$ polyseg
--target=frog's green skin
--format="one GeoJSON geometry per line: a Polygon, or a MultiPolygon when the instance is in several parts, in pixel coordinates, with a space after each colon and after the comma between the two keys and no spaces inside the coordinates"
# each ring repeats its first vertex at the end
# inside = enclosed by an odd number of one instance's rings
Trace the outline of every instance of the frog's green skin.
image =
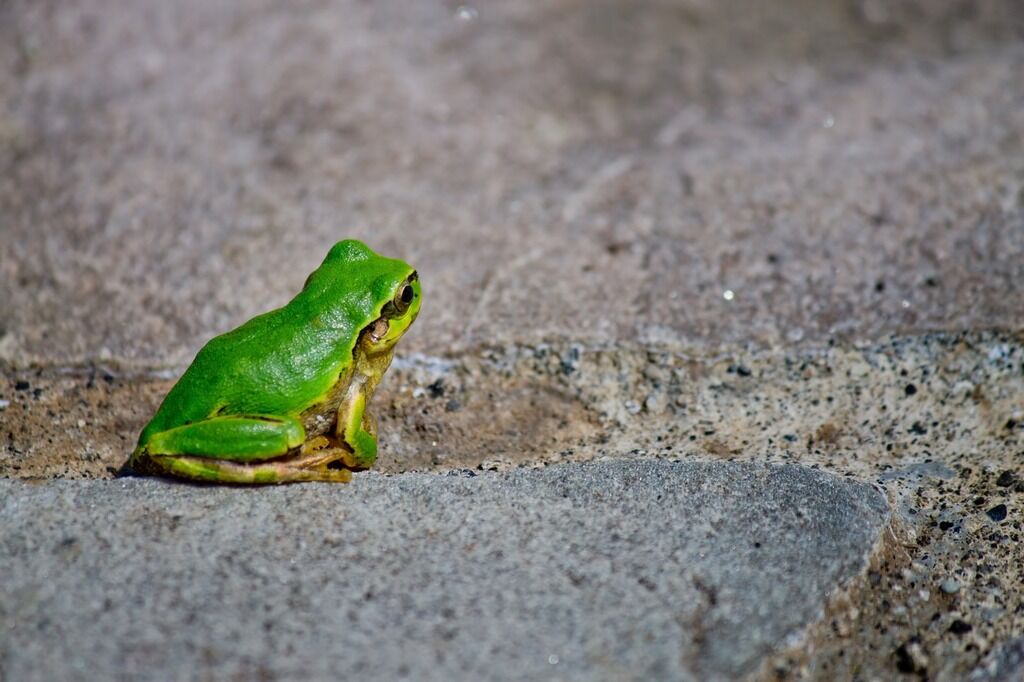
{"type": "Polygon", "coordinates": [[[170,392],[149,424],[143,430],[127,467],[138,473],[167,474],[193,480],[229,483],[280,483],[300,481],[348,482],[352,470],[371,467],[376,458],[376,427],[366,408],[393,355],[395,344],[416,318],[422,299],[417,273],[403,261],[380,257],[359,241],[348,240],[335,244],[319,268],[310,275],[302,291],[285,306],[254,318],[238,328],[209,341],[170,392]]]}

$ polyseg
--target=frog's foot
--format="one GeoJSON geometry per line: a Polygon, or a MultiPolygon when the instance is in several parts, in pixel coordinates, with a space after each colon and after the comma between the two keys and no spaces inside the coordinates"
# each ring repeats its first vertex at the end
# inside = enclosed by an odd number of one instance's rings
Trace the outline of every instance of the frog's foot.
{"type": "Polygon", "coordinates": [[[320,469],[324,468],[335,470],[343,468],[350,469],[354,468],[351,452],[345,448],[336,446],[333,442],[323,436],[319,436],[306,442],[298,452],[295,458],[288,460],[289,464],[295,467],[307,469],[320,469]]]}
{"type": "Polygon", "coordinates": [[[304,454],[318,451],[329,447],[332,445],[332,441],[328,437],[321,435],[309,439],[304,442],[301,448],[301,450],[304,454]]]}
{"type": "Polygon", "coordinates": [[[190,456],[159,457],[153,457],[153,461],[163,467],[167,473],[189,479],[222,483],[253,484],[275,484],[310,481],[345,483],[351,482],[352,472],[346,469],[338,469],[330,468],[325,464],[314,466],[312,461],[298,460],[271,461],[248,464],[190,456]]]}
{"type": "Polygon", "coordinates": [[[373,459],[360,458],[360,456],[346,449],[341,449],[335,466],[342,465],[351,470],[357,471],[369,469],[373,463],[373,459]]]}
{"type": "MultiPolygon", "coordinates": [[[[309,468],[327,467],[333,469],[345,468],[351,470],[364,470],[369,468],[371,464],[354,453],[348,447],[335,445],[332,441],[328,445],[323,446],[312,445],[309,449],[304,445],[298,458],[292,461],[297,466],[309,468]]],[[[326,441],[325,437],[317,437],[326,441]]]]}
{"type": "Polygon", "coordinates": [[[296,467],[315,469],[325,467],[336,470],[343,468],[351,470],[364,470],[370,467],[367,463],[346,447],[337,445],[335,441],[323,436],[317,436],[303,444],[296,459],[290,461],[296,467]]]}

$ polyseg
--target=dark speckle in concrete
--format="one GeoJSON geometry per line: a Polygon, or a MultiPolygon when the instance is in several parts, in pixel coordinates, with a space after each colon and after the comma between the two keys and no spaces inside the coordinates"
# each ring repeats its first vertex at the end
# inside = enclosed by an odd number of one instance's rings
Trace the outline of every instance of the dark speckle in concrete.
{"type": "Polygon", "coordinates": [[[1007,506],[1004,504],[999,504],[992,507],[986,512],[989,518],[996,522],[1000,522],[1006,519],[1007,515],[1007,506]]]}

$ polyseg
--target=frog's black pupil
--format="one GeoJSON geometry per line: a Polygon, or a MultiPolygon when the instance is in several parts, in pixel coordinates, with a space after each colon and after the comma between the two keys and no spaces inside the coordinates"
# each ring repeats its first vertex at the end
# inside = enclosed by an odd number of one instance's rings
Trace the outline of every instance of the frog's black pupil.
{"type": "Polygon", "coordinates": [[[402,290],[400,294],[400,298],[403,303],[408,304],[413,300],[414,294],[413,289],[409,286],[405,286],[402,290]]]}

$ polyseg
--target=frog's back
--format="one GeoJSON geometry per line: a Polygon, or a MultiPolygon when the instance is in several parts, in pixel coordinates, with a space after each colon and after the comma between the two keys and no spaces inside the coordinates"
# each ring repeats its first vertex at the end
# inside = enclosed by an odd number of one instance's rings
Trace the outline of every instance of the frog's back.
{"type": "Polygon", "coordinates": [[[322,400],[351,362],[352,354],[359,332],[379,316],[392,280],[406,276],[409,266],[399,261],[379,257],[359,242],[339,242],[302,291],[284,307],[253,318],[236,329],[209,340],[166,397],[159,410],[141,434],[139,444],[145,444],[154,433],[218,415],[240,414],[297,416],[303,409],[322,400]]]}
{"type": "Polygon", "coordinates": [[[256,317],[235,330],[211,339],[200,351],[193,362],[168,394],[157,413],[144,431],[141,442],[150,434],[220,414],[245,414],[286,415],[306,404],[311,404],[331,386],[338,367],[344,365],[345,347],[337,341],[346,336],[334,330],[313,330],[294,319],[294,313],[286,307],[256,317]],[[291,350],[302,347],[306,351],[301,353],[291,350]]]}

